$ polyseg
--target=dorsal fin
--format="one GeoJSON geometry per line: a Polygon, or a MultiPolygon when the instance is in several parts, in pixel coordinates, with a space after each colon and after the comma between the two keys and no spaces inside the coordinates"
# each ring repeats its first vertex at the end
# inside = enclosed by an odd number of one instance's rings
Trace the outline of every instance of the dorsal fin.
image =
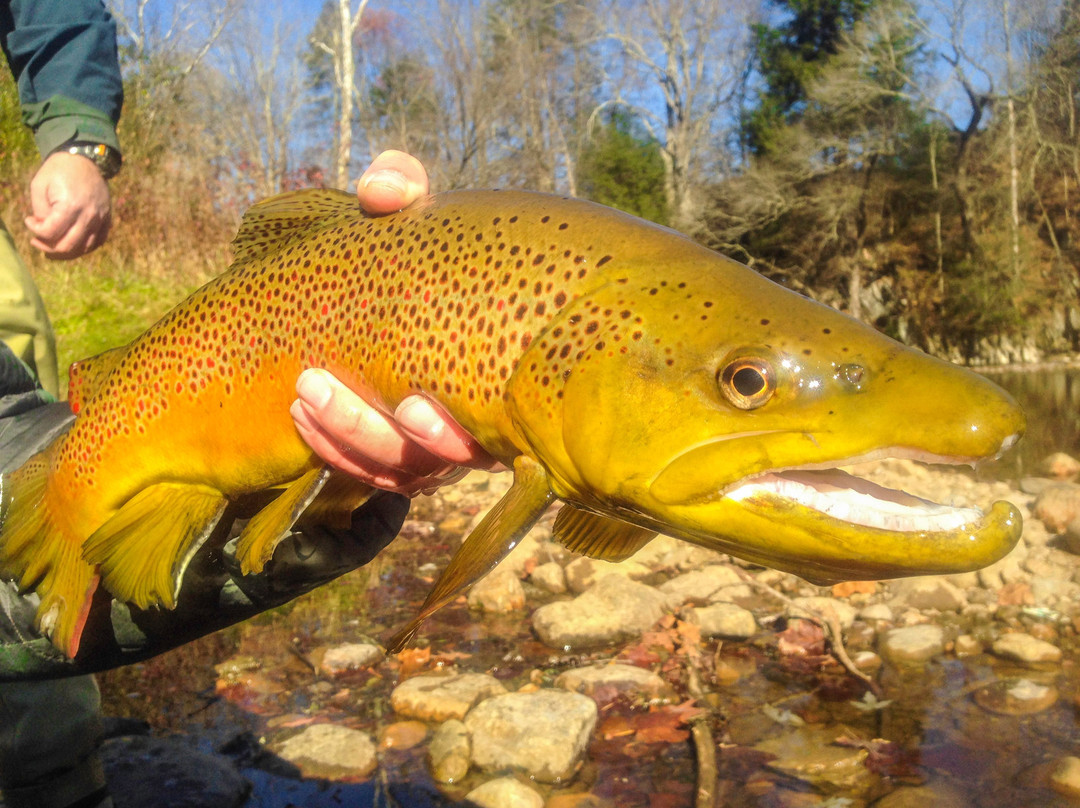
{"type": "Polygon", "coordinates": [[[254,204],[244,214],[236,236],[231,244],[234,254],[233,265],[255,260],[283,248],[298,237],[310,235],[314,231],[361,218],[363,214],[356,195],[332,189],[307,189],[283,193],[254,204]]]}
{"type": "Polygon", "coordinates": [[[85,404],[97,394],[105,380],[127,352],[129,346],[121,346],[72,363],[69,368],[68,403],[73,413],[78,414],[85,404]]]}

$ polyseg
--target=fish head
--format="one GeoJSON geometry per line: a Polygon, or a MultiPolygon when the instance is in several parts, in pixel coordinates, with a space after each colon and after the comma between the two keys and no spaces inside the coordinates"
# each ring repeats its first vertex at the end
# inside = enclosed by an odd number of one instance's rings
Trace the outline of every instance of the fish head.
{"type": "Polygon", "coordinates": [[[693,261],[671,257],[663,273],[614,266],[608,283],[573,302],[523,357],[509,388],[509,400],[529,449],[547,468],[556,494],[575,505],[802,576],[816,583],[974,570],[998,560],[1020,540],[1021,517],[1010,503],[996,503],[987,511],[930,502],[853,477],[836,467],[889,457],[950,464],[971,464],[1000,455],[1021,437],[1025,418],[1014,400],[985,378],[901,344],[858,321],[775,284],[739,264],[709,252],[691,250],[693,261]]]}

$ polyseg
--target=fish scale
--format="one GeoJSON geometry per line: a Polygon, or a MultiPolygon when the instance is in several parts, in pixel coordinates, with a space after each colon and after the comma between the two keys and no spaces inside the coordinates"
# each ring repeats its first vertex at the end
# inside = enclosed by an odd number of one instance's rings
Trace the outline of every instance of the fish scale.
{"type": "MultiPolygon", "coordinates": [[[[427,615],[491,567],[556,498],[564,501],[555,536],[572,548],[610,559],[627,555],[659,531],[824,577],[975,566],[993,560],[1019,534],[1014,511],[996,513],[975,529],[981,540],[945,554],[912,549],[912,538],[895,534],[893,544],[859,556],[850,543],[881,540],[860,529],[825,524],[815,512],[763,529],[779,506],[758,507],[762,495],[724,502],[719,493],[750,475],[805,465],[823,465],[896,445],[963,460],[994,454],[1023,427],[1014,403],[979,377],[904,348],[856,322],[780,287],[671,231],[591,203],[520,192],[453,192],[432,197],[396,215],[368,219],[350,194],[321,190],[289,193],[252,206],[240,227],[232,268],[185,300],[129,345],[74,365],[69,398],[78,415],[72,430],[12,477],[14,496],[0,540],[0,572],[42,596],[39,624],[72,657],[96,586],[139,607],[173,607],[189,560],[200,550],[230,501],[269,488],[283,492],[240,535],[238,558],[244,573],[258,573],[298,518],[343,520],[371,491],[326,470],[293,428],[289,412],[296,378],[305,367],[323,367],[386,413],[411,393],[437,399],[492,455],[516,470],[512,489],[451,563],[417,618],[395,641],[399,646],[427,615]],[[867,420],[867,411],[911,398],[913,378],[935,386],[946,403],[922,413],[948,422],[933,431],[908,416],[900,441],[896,421],[867,420]],[[747,395],[730,387],[736,365],[747,395]],[[855,390],[850,381],[865,370],[868,383],[855,390]],[[806,539],[810,522],[827,540],[806,539]],[[775,540],[785,529],[794,535],[790,546],[775,540]],[[860,373],[837,373],[855,361],[860,373]]],[[[960,529],[949,529],[937,538],[954,542],[960,529]]]]}

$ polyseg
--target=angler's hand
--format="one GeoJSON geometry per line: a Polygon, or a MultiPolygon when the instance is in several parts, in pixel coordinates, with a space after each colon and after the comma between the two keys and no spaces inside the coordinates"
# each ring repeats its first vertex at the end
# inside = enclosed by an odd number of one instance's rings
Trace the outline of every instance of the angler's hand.
{"type": "Polygon", "coordinates": [[[66,259],[78,257],[100,246],[106,239],[111,224],[111,201],[108,186],[99,169],[87,158],[61,151],[52,154],[45,160],[31,181],[30,190],[31,213],[24,221],[33,236],[31,244],[51,258],[66,259]]]}
{"type": "MultiPolygon", "coordinates": [[[[422,395],[404,399],[391,418],[373,408],[324,369],[310,369],[301,374],[297,383],[298,398],[290,408],[298,431],[311,448],[327,462],[377,487],[408,494],[431,490],[461,477],[467,468],[495,469],[501,466],[443,410],[422,395]]],[[[389,151],[378,156],[357,183],[360,203],[371,214],[384,214],[399,210],[429,192],[427,173],[419,161],[403,152],[389,151]]]]}

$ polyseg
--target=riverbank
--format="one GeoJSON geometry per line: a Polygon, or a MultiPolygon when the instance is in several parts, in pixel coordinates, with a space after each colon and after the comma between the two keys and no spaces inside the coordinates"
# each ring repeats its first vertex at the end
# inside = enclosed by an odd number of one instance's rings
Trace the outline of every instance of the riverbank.
{"type": "MultiPolygon", "coordinates": [[[[616,566],[574,556],[550,541],[550,515],[481,586],[428,621],[416,646],[392,658],[382,657],[376,643],[412,616],[461,535],[505,489],[508,475],[479,475],[417,502],[409,521],[363,594],[349,578],[292,607],[147,663],[102,677],[107,712],[147,722],[147,738],[184,754],[156,758],[182,760],[190,749],[232,769],[237,787],[232,801],[186,805],[350,805],[499,805],[689,808],[702,781],[714,788],[718,805],[743,806],[877,805],[1066,806],[1071,777],[1078,693],[1080,594],[1077,559],[1064,540],[1031,515],[1037,497],[1000,482],[980,482],[961,472],[888,460],[859,471],[881,483],[957,504],[985,505],[1003,497],[1020,506],[1026,518],[1023,541],[1013,553],[987,570],[954,576],[821,587],[663,537],[616,566]]],[[[111,740],[117,761],[141,759],[135,781],[154,787],[153,757],[123,733],[111,740]]],[[[118,795],[117,806],[179,805],[168,803],[118,795]]],[[[196,755],[193,776],[209,763],[196,755]]]]}

